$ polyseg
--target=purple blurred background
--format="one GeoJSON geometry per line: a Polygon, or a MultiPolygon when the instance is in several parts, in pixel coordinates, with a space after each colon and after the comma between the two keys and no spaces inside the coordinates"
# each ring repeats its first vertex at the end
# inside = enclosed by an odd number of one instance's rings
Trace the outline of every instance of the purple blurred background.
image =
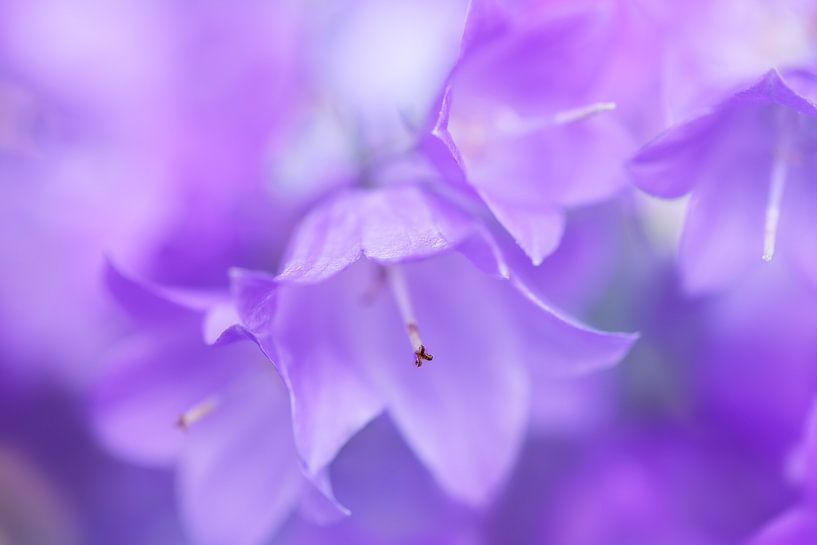
{"type": "Polygon", "coordinates": [[[814,545],[817,541],[817,421],[813,413],[817,380],[817,108],[811,98],[817,48],[817,3],[806,0],[247,0],[233,3],[217,0],[0,0],[0,545],[158,544],[223,545],[314,544],[814,545]],[[373,379],[377,391],[446,367],[445,354],[462,352],[468,361],[434,384],[444,443],[415,423],[398,385],[377,408],[349,386],[345,368],[313,388],[335,404],[305,432],[296,381],[318,376],[308,367],[279,367],[275,356],[323,354],[325,338],[350,329],[363,354],[391,343],[391,332],[342,311],[366,281],[381,290],[361,262],[319,288],[279,287],[282,327],[309,333],[270,348],[242,313],[238,336],[254,336],[289,387],[251,342],[213,348],[201,340],[236,312],[223,306],[240,268],[274,273],[336,267],[322,262],[347,222],[401,258],[366,255],[378,271],[401,260],[433,353],[436,336],[439,356],[416,370],[401,330],[397,363],[415,374],[373,379]],[[436,253],[452,236],[408,256],[411,221],[428,213],[442,233],[482,233],[511,282],[546,310],[604,331],[638,332],[641,337],[582,376],[551,376],[534,365],[519,389],[489,390],[471,383],[504,381],[517,359],[549,359],[529,347],[549,334],[527,327],[527,314],[471,277],[496,264],[462,250],[477,268],[451,264],[436,253]],[[308,230],[335,196],[382,190],[395,208],[384,213],[374,199],[338,205],[322,239],[308,230]],[[205,408],[186,432],[173,424],[216,386],[239,400],[238,406],[205,408]],[[313,469],[302,437],[342,436],[318,471],[313,469]],[[418,181],[422,200],[402,208],[393,193],[418,181]],[[254,470],[268,460],[280,465],[273,476],[254,470]],[[335,409],[358,426],[334,423],[335,409]]]}

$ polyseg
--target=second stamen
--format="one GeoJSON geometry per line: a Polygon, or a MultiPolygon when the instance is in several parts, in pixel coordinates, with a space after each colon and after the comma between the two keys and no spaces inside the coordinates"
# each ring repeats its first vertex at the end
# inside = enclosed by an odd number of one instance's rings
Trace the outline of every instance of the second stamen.
{"type": "Polygon", "coordinates": [[[408,289],[408,285],[405,278],[403,271],[399,266],[386,267],[386,277],[393,296],[402,320],[405,325],[409,341],[414,351],[414,361],[417,368],[421,367],[424,361],[433,361],[433,355],[427,351],[420,335],[419,327],[416,320],[408,289]]]}

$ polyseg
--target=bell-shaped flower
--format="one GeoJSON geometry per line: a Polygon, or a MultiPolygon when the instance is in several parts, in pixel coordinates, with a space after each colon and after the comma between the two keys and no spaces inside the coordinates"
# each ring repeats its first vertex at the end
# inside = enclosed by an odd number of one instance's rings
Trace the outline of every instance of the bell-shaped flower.
{"type": "Polygon", "coordinates": [[[305,476],[293,443],[288,394],[273,368],[251,343],[231,343],[225,336],[216,347],[204,342],[216,343],[223,324],[231,325],[235,313],[226,294],[207,294],[170,290],[136,283],[110,267],[107,276],[110,289],[141,324],[140,333],[111,350],[105,371],[96,387],[92,405],[93,422],[100,440],[112,451],[134,463],[151,467],[175,469],[180,516],[193,542],[204,545],[253,545],[263,543],[297,510],[311,520],[322,522],[343,516],[346,510],[334,500],[326,474],[305,476]]]}
{"type": "Polygon", "coordinates": [[[320,474],[351,436],[382,412],[386,411],[420,460],[450,495],[472,505],[481,505],[492,497],[512,466],[525,431],[532,396],[537,395],[536,384],[554,376],[580,374],[609,367],[622,358],[634,340],[634,335],[602,333],[576,324],[560,316],[526,287],[504,260],[500,245],[483,223],[426,185],[402,183],[365,188],[351,187],[334,192],[317,204],[300,223],[280,273],[276,276],[234,269],[232,280],[241,327],[229,331],[251,335],[275,364],[290,391],[296,447],[309,473],[320,474]]]}
{"type": "Polygon", "coordinates": [[[729,97],[706,114],[671,128],[643,148],[628,164],[636,185],[654,196],[670,199],[690,195],[679,253],[681,275],[690,292],[702,292],[724,288],[737,280],[751,267],[780,258],[795,264],[817,282],[817,187],[813,182],[817,141],[817,106],[808,98],[817,80],[813,74],[802,71],[782,73],[770,71],[756,84],[729,97]]]}
{"type": "Polygon", "coordinates": [[[567,208],[604,200],[627,183],[621,166],[631,150],[631,138],[615,117],[616,104],[598,94],[597,83],[605,61],[604,48],[609,28],[606,10],[592,6],[523,19],[504,15],[501,10],[488,8],[485,2],[472,2],[460,57],[449,78],[423,147],[450,181],[477,194],[536,265],[557,247],[564,227],[564,212],[567,208]]]}

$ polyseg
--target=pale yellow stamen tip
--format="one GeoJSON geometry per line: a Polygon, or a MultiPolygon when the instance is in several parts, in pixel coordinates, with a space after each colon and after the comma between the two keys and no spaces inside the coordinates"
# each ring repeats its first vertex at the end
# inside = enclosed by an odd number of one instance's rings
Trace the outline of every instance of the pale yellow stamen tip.
{"type": "Polygon", "coordinates": [[[211,396],[206,398],[192,407],[180,416],[176,422],[176,425],[183,430],[188,431],[189,427],[206,416],[218,407],[219,402],[217,396],[211,396]]]}
{"type": "Polygon", "coordinates": [[[615,102],[598,102],[574,109],[562,111],[557,113],[552,117],[555,124],[566,124],[575,122],[599,113],[615,110],[617,106],[615,102]]]}
{"type": "Polygon", "coordinates": [[[560,111],[555,113],[542,116],[521,116],[511,109],[502,110],[495,121],[495,128],[502,134],[513,136],[523,136],[537,132],[546,128],[574,123],[604,112],[615,110],[617,106],[615,102],[597,102],[572,109],[560,111]]]}

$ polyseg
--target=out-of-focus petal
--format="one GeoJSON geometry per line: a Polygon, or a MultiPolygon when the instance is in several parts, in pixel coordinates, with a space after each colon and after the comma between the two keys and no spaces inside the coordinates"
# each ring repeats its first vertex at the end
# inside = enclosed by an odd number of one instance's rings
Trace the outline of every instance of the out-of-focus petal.
{"type": "MultiPolygon", "coordinates": [[[[206,344],[210,345],[226,341],[229,334],[233,329],[241,327],[241,318],[234,304],[231,302],[218,304],[209,309],[204,315],[203,328],[203,339],[206,344]]],[[[229,336],[231,340],[235,338],[241,338],[240,334],[235,336],[229,336]]]]}
{"type": "Polygon", "coordinates": [[[708,155],[710,139],[718,128],[719,117],[715,115],[707,115],[664,132],[638,152],[628,163],[629,171],[635,184],[643,190],[653,195],[664,198],[675,198],[690,192],[702,175],[702,171],[708,163],[706,159],[708,155]]]}
{"type": "Polygon", "coordinates": [[[812,282],[817,286],[817,186],[814,182],[813,174],[817,165],[813,155],[802,158],[803,165],[796,169],[800,171],[789,179],[788,195],[784,195],[783,200],[786,212],[780,218],[781,249],[812,282]]]}
{"type": "MultiPolygon", "coordinates": [[[[431,131],[432,136],[420,144],[444,176],[458,186],[465,180],[479,194],[497,218],[536,264],[555,247],[561,235],[561,223],[552,216],[556,208],[590,203],[606,198],[627,184],[621,165],[632,149],[631,138],[610,110],[616,106],[592,94],[593,83],[605,58],[602,53],[610,14],[600,5],[567,10],[567,14],[559,10],[545,18],[488,32],[473,30],[467,47],[441,99],[439,116],[431,131]],[[545,223],[532,221],[535,217],[546,218],[545,223]]],[[[472,10],[472,17],[484,17],[485,5],[472,10]]]]}
{"type": "Polygon", "coordinates": [[[316,524],[325,525],[337,522],[352,513],[336,499],[330,478],[328,468],[314,476],[310,476],[309,482],[303,489],[299,506],[298,512],[308,520],[316,524]]]}
{"type": "Polygon", "coordinates": [[[814,17],[814,4],[809,1],[768,2],[764,0],[725,0],[718,2],[693,0],[685,2],[659,3],[658,18],[662,20],[660,37],[663,42],[663,100],[667,111],[677,119],[682,119],[735,86],[773,67],[783,68],[811,63],[814,59],[814,33],[808,22],[814,17]]]}
{"type": "Polygon", "coordinates": [[[806,545],[817,542],[817,512],[807,507],[800,507],[789,511],[781,515],[764,528],[756,537],[749,541],[748,545],[806,545]]]}
{"type": "Polygon", "coordinates": [[[625,185],[624,171],[620,166],[630,150],[629,138],[617,124],[602,113],[593,118],[563,126],[544,127],[533,133],[512,137],[499,136],[481,145],[478,153],[470,154],[463,150],[468,179],[500,222],[506,228],[534,262],[538,263],[556,248],[561,237],[563,219],[557,217],[553,212],[560,207],[592,203],[608,197],[625,185]]]}
{"type": "MultiPolygon", "coordinates": [[[[782,247],[789,240],[789,246],[800,246],[793,233],[799,220],[786,217],[798,209],[809,208],[807,202],[800,202],[807,193],[796,187],[803,161],[809,161],[809,146],[804,144],[817,109],[808,99],[798,95],[777,71],[770,71],[757,83],[722,102],[714,111],[666,133],[642,150],[629,165],[637,183],[642,189],[661,197],[675,197],[691,191],[680,251],[680,266],[686,286],[691,292],[702,292],[727,286],[755,263],[767,258],[768,235],[776,238],[779,230],[782,247]],[[774,183],[785,184],[787,180],[794,182],[780,187],[783,196],[779,203],[774,202],[774,183]],[[769,213],[771,209],[782,219],[768,232],[769,213]],[[780,182],[773,181],[779,170],[783,173],[780,182]]],[[[808,218],[809,211],[799,217],[808,218]]]]}
{"type": "MultiPolygon", "coordinates": [[[[577,98],[587,93],[605,60],[598,52],[602,52],[606,35],[607,12],[599,6],[593,7],[583,6],[572,13],[536,17],[523,23],[524,27],[510,27],[501,32],[485,32],[484,28],[478,33],[489,39],[474,39],[457,68],[452,81],[454,108],[470,108],[480,103],[495,104],[499,102],[512,105],[519,113],[540,112],[544,109],[556,111],[573,107],[577,98]]],[[[480,15],[480,10],[471,10],[471,18],[480,15]]]]}
{"type": "Polygon", "coordinates": [[[297,504],[304,484],[292,444],[287,395],[270,369],[249,376],[218,396],[215,409],[190,427],[188,440],[180,458],[178,483],[184,521],[194,539],[203,545],[254,545],[262,543],[278,528],[297,504]]]}
{"type": "Polygon", "coordinates": [[[760,263],[763,252],[764,223],[766,204],[766,192],[762,186],[771,167],[771,160],[767,150],[755,147],[741,153],[737,163],[712,165],[707,171],[705,181],[696,188],[689,202],[680,247],[680,266],[686,288],[692,292],[703,292],[727,286],[734,281],[754,263],[760,263]]]}
{"type": "Polygon", "coordinates": [[[504,226],[530,258],[534,265],[538,265],[559,246],[565,226],[565,219],[564,214],[557,210],[549,210],[545,207],[541,208],[533,207],[529,209],[522,205],[505,206],[501,200],[496,200],[486,197],[486,201],[499,222],[504,226]]]}
{"type": "MultiPolygon", "coordinates": [[[[805,491],[805,496],[810,500],[809,504],[813,506],[817,506],[817,404],[812,404],[811,408],[806,418],[804,431],[802,440],[796,453],[799,465],[798,472],[795,476],[801,483],[805,491]]],[[[817,517],[817,511],[814,516],[817,517]]]]}
{"type": "Polygon", "coordinates": [[[459,146],[465,161],[467,175],[472,184],[491,203],[496,196],[520,206],[572,206],[594,202],[607,197],[622,187],[626,181],[621,166],[631,150],[630,138],[612,117],[613,113],[598,113],[589,118],[562,125],[557,124],[546,126],[528,133],[513,135],[496,134],[470,152],[466,144],[459,146]]]}
{"type": "Polygon", "coordinates": [[[184,435],[177,423],[181,415],[212,395],[238,376],[250,365],[264,365],[258,359],[257,350],[249,344],[214,348],[208,347],[201,342],[197,324],[194,319],[191,323],[178,325],[175,333],[148,338],[138,338],[117,348],[108,359],[108,367],[95,389],[92,407],[92,415],[97,434],[109,448],[124,457],[143,464],[169,464],[174,460],[184,440],[184,435]]]}
{"type": "Polygon", "coordinates": [[[209,292],[167,287],[135,279],[118,268],[114,263],[107,260],[104,271],[104,279],[109,292],[123,308],[135,318],[147,321],[176,320],[185,316],[189,317],[195,314],[202,313],[225,301],[227,295],[216,292],[209,292]]]}

